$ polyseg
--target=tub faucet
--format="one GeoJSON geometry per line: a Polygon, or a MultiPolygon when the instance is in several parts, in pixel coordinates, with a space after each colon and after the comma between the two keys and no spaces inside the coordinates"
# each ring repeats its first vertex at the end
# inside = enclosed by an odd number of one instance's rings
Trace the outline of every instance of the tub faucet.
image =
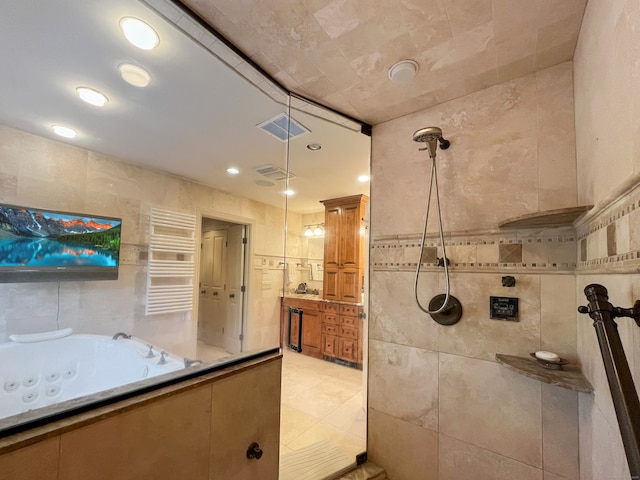
{"type": "Polygon", "coordinates": [[[191,359],[184,357],[184,364],[185,368],[188,367],[189,367],[195,364],[200,364],[204,363],[200,360],[196,359],[191,359]]]}
{"type": "Polygon", "coordinates": [[[161,357],[157,364],[160,365],[164,365],[168,363],[166,359],[166,357],[169,355],[164,351],[161,352],[161,357]]]}
{"type": "Polygon", "coordinates": [[[153,348],[152,344],[148,344],[147,346],[149,349],[149,350],[145,358],[153,358],[156,356],[154,352],[153,353],[153,348]]]}
{"type": "Polygon", "coordinates": [[[119,332],[112,336],[113,341],[114,340],[116,340],[119,338],[131,339],[131,335],[127,334],[123,332],[119,332]]]}

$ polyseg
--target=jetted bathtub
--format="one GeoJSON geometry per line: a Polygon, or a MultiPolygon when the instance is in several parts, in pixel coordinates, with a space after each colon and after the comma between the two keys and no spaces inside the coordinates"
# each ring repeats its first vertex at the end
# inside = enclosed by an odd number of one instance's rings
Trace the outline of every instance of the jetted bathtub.
{"type": "Polygon", "coordinates": [[[124,385],[184,368],[184,359],[168,354],[164,356],[165,363],[159,363],[163,357],[158,349],[152,348],[153,357],[149,358],[149,346],[137,340],[124,338],[113,339],[106,336],[87,334],[71,335],[71,329],[32,335],[12,335],[10,342],[0,344],[0,419],[28,411],[124,385]]]}

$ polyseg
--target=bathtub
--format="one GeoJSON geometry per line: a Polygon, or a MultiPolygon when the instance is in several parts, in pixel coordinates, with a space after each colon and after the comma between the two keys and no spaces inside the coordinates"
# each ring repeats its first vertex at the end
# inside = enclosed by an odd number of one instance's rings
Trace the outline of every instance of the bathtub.
{"type": "Polygon", "coordinates": [[[11,336],[12,341],[0,345],[0,419],[35,409],[51,405],[181,369],[185,367],[184,359],[171,355],[165,356],[166,364],[159,364],[161,351],[153,349],[154,357],[146,359],[150,348],[139,340],[120,338],[116,340],[106,336],[86,334],[71,335],[71,329],[45,334],[11,336]]]}

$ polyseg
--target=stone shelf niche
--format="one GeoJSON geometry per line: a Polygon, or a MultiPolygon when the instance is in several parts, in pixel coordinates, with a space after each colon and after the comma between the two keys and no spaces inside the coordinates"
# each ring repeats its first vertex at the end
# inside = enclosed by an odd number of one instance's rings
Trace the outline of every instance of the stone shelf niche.
{"type": "Polygon", "coordinates": [[[554,227],[571,226],[575,220],[585,213],[593,208],[593,204],[581,206],[537,212],[508,219],[498,224],[500,229],[521,228],[547,228],[554,227]]]}
{"type": "Polygon", "coordinates": [[[543,367],[532,359],[516,356],[500,354],[496,354],[495,357],[498,363],[515,372],[530,378],[552,385],[579,392],[592,393],[594,389],[584,375],[574,367],[566,366],[564,370],[551,370],[543,367]]]}

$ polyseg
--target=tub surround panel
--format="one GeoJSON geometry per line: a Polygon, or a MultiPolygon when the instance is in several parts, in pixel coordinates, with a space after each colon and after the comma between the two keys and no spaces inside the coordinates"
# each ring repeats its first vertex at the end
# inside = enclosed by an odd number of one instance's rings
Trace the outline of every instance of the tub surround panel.
{"type": "Polygon", "coordinates": [[[250,370],[243,374],[226,378],[212,385],[211,421],[211,442],[208,449],[209,475],[210,480],[218,479],[253,480],[258,478],[266,480],[278,480],[279,442],[281,361],[267,363],[250,370]],[[264,453],[259,461],[246,459],[246,449],[253,442],[258,442],[264,453]]]}
{"type": "Polygon", "coordinates": [[[41,442],[15,451],[0,457],[0,466],[1,478],[4,480],[58,480],[58,463],[60,444],[60,440],[58,436],[41,442]]]}
{"type": "Polygon", "coordinates": [[[439,456],[440,480],[472,479],[477,480],[543,480],[543,472],[534,467],[465,442],[440,434],[439,439],[439,456]]]}
{"type": "Polygon", "coordinates": [[[383,465],[389,478],[395,480],[438,480],[439,476],[438,471],[438,435],[435,431],[412,424],[378,411],[374,408],[369,408],[368,427],[368,456],[369,460],[379,465],[383,465]]]}
{"type": "Polygon", "coordinates": [[[60,439],[60,477],[69,480],[81,479],[110,480],[114,479],[131,480],[143,478],[172,479],[178,471],[187,478],[208,478],[208,449],[210,434],[210,426],[201,420],[211,415],[211,386],[206,386],[164,399],[157,402],[62,435],[60,439]]]}

